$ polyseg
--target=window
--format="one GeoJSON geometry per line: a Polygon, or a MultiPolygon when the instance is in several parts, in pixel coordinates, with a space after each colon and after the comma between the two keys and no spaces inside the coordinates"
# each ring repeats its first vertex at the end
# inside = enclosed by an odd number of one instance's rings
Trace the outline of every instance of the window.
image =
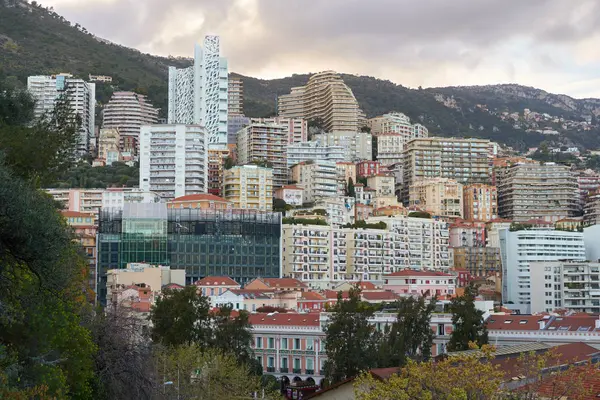
{"type": "Polygon", "coordinates": [[[260,349],[262,348],[262,337],[256,337],[256,344],[255,348],[260,349]]]}
{"type": "Polygon", "coordinates": [[[294,358],[294,369],[297,370],[301,369],[301,362],[300,358],[294,358]]]}
{"type": "Polygon", "coordinates": [[[211,288],[210,291],[210,295],[213,296],[214,296],[215,292],[214,293],[214,288],[211,288]]]}
{"type": "Polygon", "coordinates": [[[301,339],[297,338],[295,339],[294,340],[294,349],[296,350],[300,350],[301,345],[300,344],[300,340],[301,339]]]}
{"type": "Polygon", "coordinates": [[[261,368],[263,365],[263,361],[262,356],[257,356],[257,361],[260,366],[261,364],[261,368]]]}
{"type": "Polygon", "coordinates": [[[273,368],[274,368],[274,357],[270,356],[269,358],[268,356],[268,367],[273,368]]]}
{"type": "Polygon", "coordinates": [[[268,348],[270,349],[274,349],[275,347],[275,339],[271,337],[269,338],[268,339],[268,348]]]}
{"type": "Polygon", "coordinates": [[[314,359],[312,358],[307,358],[306,361],[306,369],[312,371],[314,371],[314,359]]]}
{"type": "Polygon", "coordinates": [[[314,348],[314,339],[306,339],[306,350],[313,350],[314,348]]]}
{"type": "Polygon", "coordinates": [[[284,350],[287,350],[288,348],[288,339],[286,338],[281,338],[280,341],[280,348],[284,350]]]}
{"type": "Polygon", "coordinates": [[[282,357],[281,360],[281,368],[288,368],[288,358],[286,357],[282,357]]]}
{"type": "Polygon", "coordinates": [[[445,335],[445,328],[444,324],[438,324],[437,335],[445,335]]]}

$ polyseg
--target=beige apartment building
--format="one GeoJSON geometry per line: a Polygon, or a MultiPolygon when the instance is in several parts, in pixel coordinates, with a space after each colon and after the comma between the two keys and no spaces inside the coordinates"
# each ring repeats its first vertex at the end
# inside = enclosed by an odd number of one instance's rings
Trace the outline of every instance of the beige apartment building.
{"type": "Polygon", "coordinates": [[[579,198],[577,179],[571,172],[569,167],[552,163],[543,164],[518,164],[498,169],[496,174],[498,193],[498,209],[500,217],[510,219],[516,222],[523,222],[533,219],[540,219],[550,222],[555,222],[561,219],[575,216],[578,210],[579,198]]]}
{"type": "Polygon", "coordinates": [[[108,166],[117,161],[121,161],[120,143],[121,137],[119,130],[116,128],[103,128],[99,130],[97,151],[98,149],[97,159],[101,160],[108,166]]]}
{"type": "Polygon", "coordinates": [[[282,187],[288,183],[287,149],[288,139],[286,131],[282,125],[267,123],[252,123],[238,132],[237,137],[237,156],[238,164],[242,165],[257,162],[267,162],[272,169],[273,177],[273,187],[276,188],[282,187]]]}
{"type": "Polygon", "coordinates": [[[215,147],[213,148],[209,148],[207,152],[208,189],[208,193],[221,197],[221,193],[223,185],[223,180],[225,160],[232,155],[229,148],[215,147]]]}
{"type": "Polygon", "coordinates": [[[228,115],[244,115],[243,104],[244,104],[243,83],[242,79],[238,77],[229,77],[228,82],[228,115]]]}
{"type": "Polygon", "coordinates": [[[351,162],[336,162],[336,167],[338,182],[338,194],[343,196],[345,195],[348,182],[350,178],[355,185],[357,183],[356,170],[356,165],[351,162]]]}
{"type": "Polygon", "coordinates": [[[304,189],[303,198],[303,202],[311,203],[321,198],[334,197],[338,196],[338,179],[336,167],[336,163],[331,161],[323,160],[310,161],[302,162],[293,166],[290,171],[291,173],[291,179],[304,189]]]}
{"type": "Polygon", "coordinates": [[[444,178],[453,179],[462,184],[489,183],[491,179],[490,152],[490,141],[482,139],[466,139],[437,137],[415,139],[408,142],[403,153],[403,176],[402,199],[406,206],[409,201],[409,189],[413,183],[421,179],[438,178],[444,178]]]}
{"type": "Polygon", "coordinates": [[[483,184],[472,184],[463,186],[463,219],[468,220],[489,221],[498,217],[497,190],[495,186],[483,184]]]}
{"type": "Polygon", "coordinates": [[[500,252],[500,248],[488,247],[456,247],[453,249],[454,265],[454,269],[465,269],[474,277],[485,277],[502,273],[502,266],[500,252]]]}
{"type": "Polygon", "coordinates": [[[367,126],[371,129],[371,133],[375,136],[387,133],[392,133],[399,134],[404,137],[406,141],[416,138],[428,137],[428,129],[424,126],[420,124],[412,124],[409,117],[402,113],[396,112],[391,112],[380,116],[372,118],[367,121],[367,126]]]}
{"type": "Polygon", "coordinates": [[[358,103],[351,90],[343,81],[340,75],[333,71],[324,71],[311,76],[306,86],[293,88],[290,94],[278,97],[278,114],[283,117],[302,118],[309,120],[318,118],[323,121],[323,127],[326,132],[343,131],[350,131],[357,132],[365,122],[364,115],[360,109],[358,103]]]}
{"type": "Polygon", "coordinates": [[[223,197],[228,201],[233,202],[233,208],[242,209],[252,209],[264,211],[268,211],[272,210],[273,187],[273,169],[261,167],[254,165],[244,165],[242,166],[235,166],[230,169],[224,171],[223,186],[223,197]]]}
{"type": "Polygon", "coordinates": [[[121,151],[129,151],[136,153],[139,146],[139,140],[141,127],[145,125],[152,125],[158,123],[158,118],[159,110],[153,106],[144,95],[139,94],[132,92],[121,91],[114,92],[109,102],[105,105],[102,113],[103,117],[102,124],[102,128],[114,128],[119,129],[121,151]]]}
{"type": "Polygon", "coordinates": [[[445,217],[451,219],[462,218],[463,208],[463,186],[454,179],[442,178],[430,178],[420,180],[413,183],[410,187],[410,192],[409,205],[418,207],[426,210],[435,216],[445,217]]]}
{"type": "Polygon", "coordinates": [[[288,138],[288,143],[291,144],[308,142],[308,129],[307,120],[300,118],[274,117],[270,117],[268,118],[252,118],[251,123],[274,124],[283,126],[288,138]]]}

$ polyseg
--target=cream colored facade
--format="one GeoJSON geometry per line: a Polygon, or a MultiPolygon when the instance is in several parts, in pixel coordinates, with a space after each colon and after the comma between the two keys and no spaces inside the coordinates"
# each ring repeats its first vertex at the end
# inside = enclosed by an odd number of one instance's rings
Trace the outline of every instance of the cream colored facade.
{"type": "Polygon", "coordinates": [[[233,208],[262,210],[263,211],[268,211],[272,210],[273,187],[273,169],[260,167],[253,165],[245,165],[243,166],[236,166],[224,172],[224,184],[223,197],[227,200],[233,203],[233,208]]]}
{"type": "Polygon", "coordinates": [[[125,269],[115,269],[107,271],[107,283],[106,281],[107,293],[106,298],[108,303],[111,301],[113,292],[131,285],[144,284],[150,286],[151,290],[158,293],[164,285],[175,284],[185,286],[186,282],[184,269],[179,270],[171,269],[167,266],[159,266],[142,263],[129,263],[125,269]]]}
{"type": "Polygon", "coordinates": [[[384,133],[377,136],[377,160],[384,166],[400,163],[402,160],[402,154],[406,140],[400,133],[384,133]]]}
{"type": "Polygon", "coordinates": [[[297,164],[291,168],[291,179],[304,189],[303,201],[309,203],[314,202],[320,198],[329,197],[334,197],[338,195],[338,180],[336,166],[335,162],[323,160],[314,160],[297,164]]]}
{"type": "Polygon", "coordinates": [[[491,183],[490,148],[490,141],[482,139],[437,138],[424,138],[411,140],[406,145],[403,154],[403,176],[402,199],[406,206],[409,200],[409,189],[413,183],[421,179],[436,178],[445,178],[454,179],[460,184],[491,183]]]}
{"type": "Polygon", "coordinates": [[[280,96],[278,100],[278,111],[280,116],[289,117],[298,117],[308,119],[320,118],[323,122],[323,127],[327,132],[340,131],[358,131],[364,122],[364,116],[351,90],[343,81],[340,75],[333,71],[324,71],[311,76],[306,86],[302,87],[292,88],[291,94],[280,96]]]}
{"type": "Polygon", "coordinates": [[[212,148],[209,147],[207,154],[208,187],[208,193],[218,196],[221,196],[223,184],[224,165],[226,159],[231,156],[231,152],[229,148],[216,147],[212,148]]]}
{"type": "Polygon", "coordinates": [[[238,132],[237,137],[237,160],[240,165],[249,164],[256,161],[266,161],[271,164],[273,172],[273,188],[284,187],[288,182],[287,149],[288,140],[286,129],[281,125],[269,123],[252,123],[238,132]]]}
{"type": "Polygon", "coordinates": [[[317,141],[324,146],[342,146],[344,150],[344,160],[350,162],[372,159],[372,135],[365,132],[338,131],[336,132],[332,132],[314,135],[313,140],[317,141]]]}
{"type": "Polygon", "coordinates": [[[409,117],[402,113],[392,112],[368,120],[367,124],[371,130],[371,132],[374,136],[378,136],[382,134],[391,133],[399,134],[404,137],[406,141],[417,138],[421,138],[428,137],[428,129],[424,126],[420,124],[412,124],[409,117]]]}
{"type": "Polygon", "coordinates": [[[336,168],[338,180],[338,194],[344,197],[348,181],[350,178],[355,185],[357,183],[356,170],[356,164],[349,162],[336,162],[336,168]]]}
{"type": "Polygon", "coordinates": [[[418,207],[426,210],[436,216],[451,218],[462,218],[463,214],[463,187],[456,180],[444,178],[432,178],[430,179],[423,179],[416,182],[410,186],[410,192],[409,205],[418,207]]]}
{"type": "Polygon", "coordinates": [[[480,184],[473,184],[463,186],[463,219],[468,220],[489,221],[498,217],[497,190],[495,186],[480,184]]]}
{"type": "Polygon", "coordinates": [[[384,275],[407,268],[420,269],[448,269],[450,264],[450,255],[448,245],[448,223],[431,219],[415,218],[397,216],[395,217],[373,217],[368,219],[369,224],[383,221],[387,224],[387,229],[358,229],[313,225],[282,225],[283,247],[282,260],[284,277],[291,277],[302,281],[314,288],[331,288],[344,281],[369,281],[382,285],[384,275]]]}
{"type": "Polygon", "coordinates": [[[367,177],[367,186],[375,190],[375,196],[378,197],[395,196],[395,178],[393,175],[388,175],[380,174],[367,177]]]}
{"type": "Polygon", "coordinates": [[[98,159],[104,161],[106,166],[112,165],[113,162],[117,161],[121,161],[120,152],[120,131],[116,128],[103,128],[99,130],[98,145],[98,159]]]}
{"type": "Polygon", "coordinates": [[[243,82],[241,78],[235,77],[228,77],[228,115],[243,115],[244,113],[243,106],[244,102],[243,87],[243,82]]]}
{"type": "Polygon", "coordinates": [[[290,144],[307,142],[308,138],[308,128],[307,121],[302,118],[271,117],[269,118],[252,118],[251,123],[274,124],[283,126],[288,138],[288,143],[290,144]]]}

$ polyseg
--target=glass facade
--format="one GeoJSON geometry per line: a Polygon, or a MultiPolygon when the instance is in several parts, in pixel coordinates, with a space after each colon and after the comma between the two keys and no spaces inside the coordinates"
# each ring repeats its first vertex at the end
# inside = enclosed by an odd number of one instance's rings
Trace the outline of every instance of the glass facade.
{"type": "Polygon", "coordinates": [[[127,263],[144,262],[169,266],[173,269],[185,269],[188,285],[206,276],[215,275],[228,276],[243,284],[257,277],[280,277],[280,257],[281,217],[279,213],[242,210],[167,209],[165,204],[131,204],[122,211],[112,210],[102,210],[100,214],[98,240],[98,300],[104,303],[106,294],[106,274],[109,269],[125,268],[127,263]]]}

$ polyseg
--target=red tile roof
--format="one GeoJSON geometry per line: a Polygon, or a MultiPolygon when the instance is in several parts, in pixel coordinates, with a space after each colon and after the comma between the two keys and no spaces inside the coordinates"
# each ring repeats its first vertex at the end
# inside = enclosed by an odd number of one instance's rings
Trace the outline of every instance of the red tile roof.
{"type": "Polygon", "coordinates": [[[590,366],[577,366],[561,374],[553,375],[544,379],[538,384],[535,387],[537,394],[551,398],[557,395],[564,394],[573,395],[569,391],[570,385],[576,384],[581,385],[582,393],[578,393],[577,399],[582,400],[597,400],[600,395],[600,369],[590,366]]]}
{"type": "Polygon", "coordinates": [[[400,367],[393,367],[389,368],[382,368],[372,369],[369,371],[373,376],[382,380],[386,380],[390,378],[392,375],[396,374],[400,371],[400,367]]]}
{"type": "Polygon", "coordinates": [[[272,288],[308,288],[308,286],[302,282],[296,279],[292,278],[260,278],[261,281],[266,285],[272,288]]]}
{"type": "Polygon", "coordinates": [[[374,291],[372,292],[362,292],[361,295],[363,299],[367,301],[384,300],[393,301],[398,300],[399,296],[393,292],[389,291],[374,291]]]}
{"type": "Polygon", "coordinates": [[[209,276],[195,282],[194,284],[197,286],[239,286],[239,284],[234,280],[228,277],[224,276],[209,276]]]}
{"type": "MultiPolygon", "coordinates": [[[[321,293],[323,293],[324,297],[330,300],[337,300],[338,292],[339,291],[329,290],[325,290],[321,293]]],[[[342,298],[344,299],[348,299],[349,297],[349,292],[347,291],[342,291],[342,298]]]]}
{"type": "Polygon", "coordinates": [[[62,213],[61,214],[66,217],[90,217],[92,218],[96,215],[93,213],[89,213],[73,211],[65,210],[60,212],[62,213]]]}
{"type": "Polygon", "coordinates": [[[428,277],[453,277],[453,275],[448,274],[437,271],[429,271],[415,270],[406,269],[389,274],[383,276],[390,277],[388,276],[397,277],[401,277],[405,276],[407,277],[411,276],[428,277]]]}
{"type": "Polygon", "coordinates": [[[201,200],[207,201],[228,202],[227,200],[218,196],[211,194],[195,194],[191,195],[187,195],[176,198],[170,201],[171,203],[175,202],[198,201],[203,201],[201,200]]]}
{"type": "Polygon", "coordinates": [[[371,282],[365,281],[358,282],[358,283],[361,290],[375,290],[378,288],[371,282]]]}
{"type": "Polygon", "coordinates": [[[313,326],[318,327],[320,324],[319,320],[320,314],[318,313],[305,314],[285,313],[270,313],[271,315],[264,313],[254,313],[249,316],[250,324],[254,326],[264,325],[277,326],[313,326]]]}
{"type": "Polygon", "coordinates": [[[182,289],[185,287],[179,284],[171,283],[164,286],[163,287],[163,288],[176,289],[182,289]]]}
{"type": "Polygon", "coordinates": [[[491,315],[486,322],[488,330],[519,330],[523,331],[534,330],[540,330],[540,321],[544,321],[542,316],[528,315],[491,315]]]}
{"type": "Polygon", "coordinates": [[[308,291],[304,292],[302,292],[301,297],[297,300],[302,301],[322,301],[326,300],[325,297],[320,294],[316,292],[308,291]]]}

